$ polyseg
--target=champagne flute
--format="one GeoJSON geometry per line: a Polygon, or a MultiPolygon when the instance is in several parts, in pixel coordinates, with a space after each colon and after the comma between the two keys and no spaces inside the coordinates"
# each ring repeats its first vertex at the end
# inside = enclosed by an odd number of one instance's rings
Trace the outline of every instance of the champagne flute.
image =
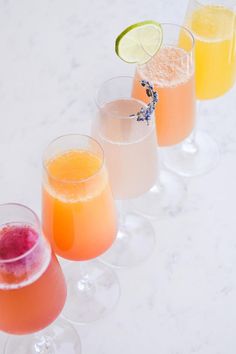
{"type": "MultiPolygon", "coordinates": [[[[105,152],[108,170],[113,194],[118,203],[119,209],[119,222],[117,240],[111,248],[102,258],[105,262],[119,267],[136,265],[148,258],[153,249],[155,242],[155,233],[152,225],[148,219],[132,211],[129,204],[135,198],[146,193],[155,183],[158,177],[159,172],[154,117],[152,113],[148,121],[139,119],[136,112],[147,112],[148,107],[145,103],[132,97],[133,85],[133,78],[123,76],[110,79],[103,83],[99,89],[96,96],[96,101],[98,108],[98,112],[92,124],[92,134],[101,144],[105,152]]],[[[143,86],[139,83],[146,93],[146,90],[143,86]]],[[[145,87],[148,83],[143,83],[145,87]]]]}
{"type": "Polygon", "coordinates": [[[24,205],[11,203],[0,205],[0,323],[0,330],[17,336],[8,337],[4,349],[4,354],[19,353],[17,354],[54,352],[62,354],[66,352],[70,354],[81,353],[80,341],[75,329],[66,321],[57,318],[64,307],[67,292],[65,280],[59,264],[41,230],[40,223],[36,214],[24,205]]]}
{"type": "Polygon", "coordinates": [[[43,161],[42,223],[44,232],[56,254],[65,259],[73,261],[65,265],[65,272],[68,282],[68,299],[63,312],[64,317],[74,323],[86,323],[94,321],[102,317],[112,309],[118,301],[120,293],[120,286],[116,275],[111,269],[100,262],[90,261],[105,252],[113,243],[116,237],[117,230],[116,219],[116,212],[105,165],[103,149],[96,140],[86,135],[72,134],[59,137],[51,142],[44,153],[43,161]]]}
{"type": "MultiPolygon", "coordinates": [[[[162,164],[166,162],[162,155],[166,148],[180,143],[192,133],[195,123],[195,101],[194,62],[194,39],[190,31],[185,27],[174,24],[166,23],[162,23],[163,39],[160,49],[145,63],[137,66],[134,78],[134,82],[133,97],[147,101],[146,97],[138,82],[143,79],[152,81],[159,96],[159,100],[155,110],[157,141],[162,164]]],[[[178,177],[162,168],[159,179],[155,185],[144,195],[140,197],[135,201],[134,206],[137,211],[147,216],[154,218],[164,217],[177,214],[181,211],[186,195],[186,187],[183,181],[178,177]]]]}
{"type": "MultiPolygon", "coordinates": [[[[214,1],[202,0],[190,0],[185,19],[185,24],[193,33],[195,40],[196,89],[196,96],[199,101],[199,116],[202,116],[201,109],[202,101],[216,98],[225,94],[234,84],[236,76],[236,2],[229,0],[214,1]]],[[[207,133],[199,129],[181,144],[165,152],[164,161],[166,167],[180,175],[190,177],[206,173],[216,166],[220,156],[218,145],[207,133]]],[[[183,42],[185,40],[180,38],[183,42]]]]}

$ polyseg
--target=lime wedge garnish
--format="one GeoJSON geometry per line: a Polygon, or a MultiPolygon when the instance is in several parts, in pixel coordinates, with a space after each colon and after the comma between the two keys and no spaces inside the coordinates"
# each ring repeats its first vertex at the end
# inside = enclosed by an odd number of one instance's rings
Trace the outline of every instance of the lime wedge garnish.
{"type": "Polygon", "coordinates": [[[163,34],[161,25],[154,21],[144,21],[132,25],[126,28],[117,38],[115,44],[115,50],[117,55],[123,60],[128,63],[137,63],[141,64],[147,62],[159,49],[162,43],[163,34]]]}

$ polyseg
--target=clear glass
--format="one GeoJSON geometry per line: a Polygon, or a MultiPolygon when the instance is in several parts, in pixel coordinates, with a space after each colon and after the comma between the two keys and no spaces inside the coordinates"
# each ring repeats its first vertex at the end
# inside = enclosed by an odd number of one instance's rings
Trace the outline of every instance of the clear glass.
{"type": "MultiPolygon", "coordinates": [[[[61,353],[65,345],[65,337],[60,333],[52,337],[48,334],[55,331],[55,322],[51,327],[45,328],[55,321],[61,312],[64,306],[66,298],[66,286],[64,277],[59,264],[48,243],[42,235],[39,221],[35,213],[25,206],[13,203],[0,205],[0,311],[1,315],[0,322],[0,329],[6,333],[21,335],[20,337],[12,337],[7,340],[4,353],[26,353],[30,347],[31,349],[30,353],[45,353],[45,346],[41,345],[37,335],[40,333],[41,341],[48,341],[47,349],[52,351],[54,347],[58,347],[58,353],[61,353]],[[17,351],[19,346],[22,351],[17,351]]],[[[70,353],[80,353],[80,342],[78,336],[73,328],[68,324],[61,320],[57,320],[57,326],[60,331],[67,331],[75,350],[67,351],[70,353]]]]}
{"type": "MultiPolygon", "coordinates": [[[[196,96],[199,101],[217,98],[225,94],[234,85],[236,74],[236,1],[216,1],[200,1],[190,0],[185,18],[185,24],[192,32],[195,38],[195,55],[196,77],[196,96]]],[[[218,145],[213,139],[204,132],[197,130],[195,135],[190,141],[188,140],[181,145],[167,151],[165,155],[165,163],[168,168],[184,176],[196,176],[207,172],[217,165],[220,155],[218,145]]],[[[202,116],[201,111],[198,116],[202,116]]]]}
{"type": "MultiPolygon", "coordinates": [[[[133,92],[133,96],[146,101],[146,97],[140,87],[137,83],[142,79],[150,80],[153,84],[159,96],[159,100],[155,110],[156,126],[156,130],[157,138],[163,165],[165,166],[164,148],[178,144],[191,135],[195,126],[196,110],[195,85],[194,72],[194,39],[190,31],[185,27],[173,24],[162,23],[163,35],[163,41],[160,49],[147,63],[137,66],[134,79],[135,83],[133,92]]],[[[181,212],[186,196],[186,186],[183,180],[161,168],[160,180],[147,194],[136,201],[136,210],[150,217],[165,217],[171,215],[175,215],[181,212]]]]}
{"type": "MultiPolygon", "coordinates": [[[[115,207],[104,162],[104,155],[101,147],[92,137],[76,134],[72,134],[59,137],[51,142],[44,153],[43,162],[44,171],[43,176],[42,201],[42,223],[44,232],[56,254],[66,259],[74,261],[85,261],[96,258],[107,250],[115,240],[117,231],[115,207]]],[[[90,322],[103,316],[113,308],[119,297],[120,289],[116,275],[98,262],[93,262],[89,265],[71,262],[65,269],[65,274],[68,279],[68,299],[62,315],[69,320],[78,323],[90,322]]]]}
{"type": "Polygon", "coordinates": [[[185,24],[192,32],[195,38],[196,87],[196,95],[199,100],[213,99],[224,95],[234,84],[236,77],[236,1],[224,0],[204,0],[200,1],[190,0],[185,19],[185,24]]]}
{"type": "Polygon", "coordinates": [[[129,77],[117,77],[104,82],[98,91],[96,97],[96,102],[98,107],[98,111],[92,125],[92,134],[101,144],[104,148],[108,170],[114,197],[119,203],[119,228],[116,241],[113,246],[102,258],[103,261],[119,267],[135,265],[143,261],[149,256],[153,249],[155,242],[155,232],[150,222],[142,216],[128,210],[128,201],[146,192],[154,185],[159,173],[158,160],[156,145],[155,124],[152,116],[148,124],[144,121],[137,121],[136,117],[131,117],[130,114],[135,114],[142,108],[147,107],[143,102],[132,98],[133,78],[129,77]]]}
{"type": "Polygon", "coordinates": [[[156,130],[159,146],[163,147],[177,144],[181,142],[190,135],[193,130],[195,123],[195,93],[194,70],[194,40],[192,34],[184,27],[172,24],[161,24],[163,32],[163,39],[161,48],[147,63],[138,66],[135,75],[135,83],[133,96],[146,101],[145,94],[138,83],[142,79],[150,80],[153,84],[159,96],[159,100],[155,110],[156,122],[156,130]]]}
{"type": "MultiPolygon", "coordinates": [[[[104,83],[98,92],[96,98],[99,109],[96,118],[93,123],[92,133],[101,144],[105,152],[106,162],[108,168],[110,181],[113,193],[116,200],[131,199],[147,192],[154,184],[159,173],[158,158],[156,147],[155,122],[152,115],[148,125],[145,120],[137,122],[137,118],[129,116],[133,113],[137,113],[142,107],[147,107],[143,101],[132,98],[133,79],[129,77],[119,77],[108,80],[104,83]]],[[[146,91],[138,81],[139,88],[145,93],[146,91]]]]}

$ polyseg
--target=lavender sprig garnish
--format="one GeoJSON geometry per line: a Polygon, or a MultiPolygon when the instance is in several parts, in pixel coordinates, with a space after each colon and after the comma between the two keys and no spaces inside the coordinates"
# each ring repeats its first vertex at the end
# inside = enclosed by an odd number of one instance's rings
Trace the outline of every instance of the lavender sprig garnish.
{"type": "Polygon", "coordinates": [[[148,105],[144,108],[143,106],[140,110],[140,111],[135,114],[131,114],[130,117],[136,117],[137,121],[146,121],[148,125],[151,118],[151,116],[155,109],[156,105],[158,101],[158,94],[155,90],[154,92],[154,88],[152,84],[146,80],[141,80],[140,82],[142,86],[146,88],[146,94],[147,96],[152,98],[151,102],[147,104],[148,105]]]}

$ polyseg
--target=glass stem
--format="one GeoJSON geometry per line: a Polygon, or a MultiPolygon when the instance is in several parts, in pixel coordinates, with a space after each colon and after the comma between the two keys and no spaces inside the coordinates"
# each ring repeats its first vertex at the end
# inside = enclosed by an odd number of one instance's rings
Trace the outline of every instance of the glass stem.
{"type": "Polygon", "coordinates": [[[190,135],[182,144],[182,149],[185,153],[192,154],[196,154],[198,150],[195,137],[196,137],[196,133],[195,128],[192,133],[190,135]]]}
{"type": "Polygon", "coordinates": [[[79,290],[88,292],[92,290],[93,289],[93,285],[90,279],[89,274],[87,267],[87,261],[81,261],[79,264],[79,280],[77,285],[79,290]]]}
{"type": "Polygon", "coordinates": [[[127,238],[126,227],[126,201],[124,200],[116,200],[116,202],[118,213],[118,230],[117,239],[120,240],[124,240],[127,238]]]}
{"type": "Polygon", "coordinates": [[[43,334],[43,332],[40,336],[40,333],[35,336],[36,339],[36,343],[34,345],[35,352],[41,354],[47,354],[51,353],[52,341],[53,340],[49,337],[43,334]]]}
{"type": "Polygon", "coordinates": [[[152,192],[158,193],[158,195],[163,188],[160,177],[162,169],[164,168],[162,161],[162,157],[161,148],[160,149],[158,145],[157,152],[158,159],[157,164],[157,176],[156,183],[154,185],[150,190],[152,192]]]}
{"type": "Polygon", "coordinates": [[[196,141],[196,137],[197,121],[198,121],[197,117],[200,116],[199,111],[200,113],[201,103],[199,100],[197,103],[197,110],[195,127],[194,127],[192,132],[184,141],[181,146],[183,151],[184,152],[188,154],[196,154],[198,151],[198,147],[196,141]]]}
{"type": "Polygon", "coordinates": [[[201,116],[200,115],[201,102],[199,101],[198,100],[196,109],[195,120],[196,122],[192,132],[187,139],[184,140],[181,146],[183,152],[189,154],[196,154],[198,151],[198,147],[196,142],[196,138],[197,120],[198,122],[197,116],[201,116]]]}
{"type": "Polygon", "coordinates": [[[118,212],[118,217],[119,223],[120,225],[124,225],[125,219],[125,204],[124,200],[116,200],[116,204],[118,212]]]}

